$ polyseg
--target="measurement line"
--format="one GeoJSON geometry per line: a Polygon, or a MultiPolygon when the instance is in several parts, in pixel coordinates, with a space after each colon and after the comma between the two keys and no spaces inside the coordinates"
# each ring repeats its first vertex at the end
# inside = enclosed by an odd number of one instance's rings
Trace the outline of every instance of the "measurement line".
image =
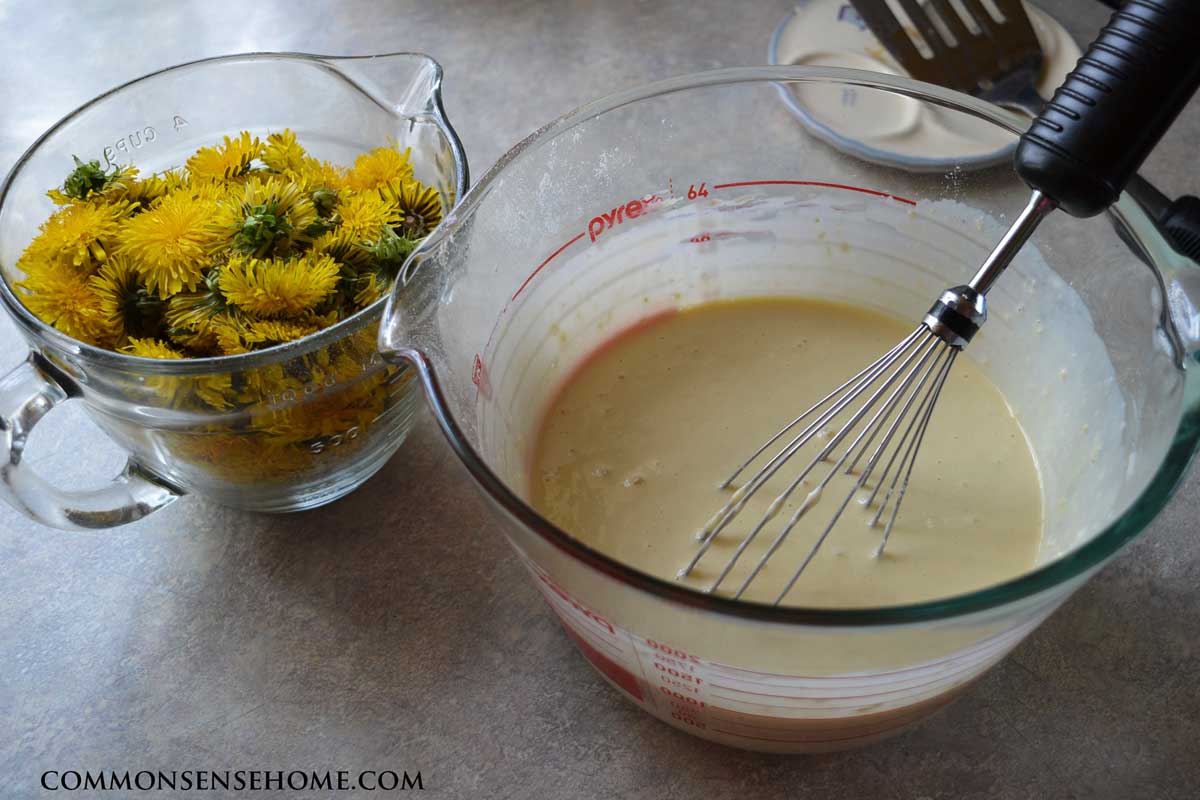
{"type": "Polygon", "coordinates": [[[555,251],[546,259],[529,275],[525,281],[512,297],[511,300],[515,300],[539,272],[567,248],[582,238],[586,234],[582,232],[577,235],[568,241],[555,251]]]}
{"type": "Polygon", "coordinates": [[[915,201],[888,193],[855,186],[834,183],[813,181],[785,180],[759,180],[717,184],[712,185],[714,190],[742,187],[773,185],[785,185],[810,186],[839,189],[857,192],[879,197],[892,199],[913,206],[918,205],[915,201]]]}

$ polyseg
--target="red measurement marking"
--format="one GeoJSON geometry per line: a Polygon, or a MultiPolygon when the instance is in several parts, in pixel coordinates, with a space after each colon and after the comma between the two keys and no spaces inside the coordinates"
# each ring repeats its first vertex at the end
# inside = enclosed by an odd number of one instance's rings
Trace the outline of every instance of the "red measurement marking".
{"type": "Polygon", "coordinates": [[[785,185],[812,186],[847,190],[884,198],[892,199],[913,206],[918,205],[915,201],[888,193],[850,185],[812,181],[784,180],[762,180],[758,181],[748,181],[719,184],[715,184],[712,188],[716,190],[731,188],[770,185],[785,185]]]}
{"type": "Polygon", "coordinates": [[[491,390],[490,381],[480,355],[476,354],[474,360],[472,372],[472,381],[476,386],[480,393],[487,399],[491,399],[491,390]]]}
{"type": "Polygon", "coordinates": [[[543,261],[527,278],[511,299],[515,300],[539,272],[550,263],[553,259],[559,255],[570,246],[581,239],[585,234],[579,233],[564,244],[543,261]]]}
{"type": "MultiPolygon", "coordinates": [[[[515,301],[536,276],[555,258],[576,242],[587,235],[593,243],[605,232],[614,228],[629,220],[635,219],[649,212],[652,206],[662,199],[655,193],[625,203],[595,217],[589,221],[585,232],[577,234],[548,256],[525,280],[509,301],[515,301]]],[[[759,180],[716,184],[710,187],[714,190],[742,187],[776,185],[811,186],[847,190],[889,199],[915,206],[915,201],[887,193],[855,186],[824,182],[791,180],[759,180]]],[[[689,201],[708,196],[709,192],[706,182],[689,185],[687,194],[689,201]]],[[[711,240],[708,234],[702,234],[689,241],[697,243],[711,240]]],[[[674,196],[673,179],[669,179],[669,193],[674,196]]]]}
{"type": "Polygon", "coordinates": [[[539,569],[535,573],[540,580],[556,594],[569,604],[577,611],[612,635],[616,636],[616,630],[613,625],[590,609],[582,605],[558,585],[546,574],[539,569]]]}
{"type": "Polygon", "coordinates": [[[704,233],[691,237],[688,241],[691,243],[701,243],[711,241],[712,237],[709,233],[704,233]]]}
{"type": "Polygon", "coordinates": [[[593,218],[589,221],[587,231],[591,241],[595,242],[598,237],[607,230],[611,230],[626,221],[634,219],[649,211],[651,206],[658,202],[660,198],[656,195],[649,195],[639,199],[634,199],[612,209],[593,218]]]}
{"type": "Polygon", "coordinates": [[[564,629],[572,640],[587,659],[604,675],[615,684],[639,702],[644,702],[644,696],[640,683],[632,672],[598,650],[572,629],[566,621],[562,619],[564,629]]]}

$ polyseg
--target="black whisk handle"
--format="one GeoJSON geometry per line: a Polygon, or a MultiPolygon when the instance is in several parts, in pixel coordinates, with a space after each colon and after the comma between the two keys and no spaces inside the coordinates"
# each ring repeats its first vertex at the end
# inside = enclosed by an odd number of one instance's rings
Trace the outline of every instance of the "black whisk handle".
{"type": "Polygon", "coordinates": [[[1033,188],[1039,190],[1073,216],[1093,216],[1111,205],[1200,85],[1200,0],[1129,0],[1113,16],[1020,140],[1015,161],[1016,172],[1033,188]]]}

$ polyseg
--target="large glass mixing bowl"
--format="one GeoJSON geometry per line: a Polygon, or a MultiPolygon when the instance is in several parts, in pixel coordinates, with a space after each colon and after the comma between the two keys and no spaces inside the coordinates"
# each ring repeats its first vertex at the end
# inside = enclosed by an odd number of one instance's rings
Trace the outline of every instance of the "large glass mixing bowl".
{"type": "MultiPolygon", "coordinates": [[[[768,295],[802,295],[849,301],[915,322],[943,288],[965,282],[1027,198],[1027,190],[1007,167],[921,175],[841,153],[798,126],[775,93],[831,94],[851,110],[868,93],[902,111],[961,116],[955,128],[977,126],[1015,138],[1021,121],[982,101],[910,80],[850,70],[781,67],[723,70],[659,82],[587,105],[535,133],[502,159],[410,259],[389,302],[380,337],[384,357],[415,366],[443,431],[489,501],[533,580],[587,659],[628,699],[676,727],[727,745],[774,751],[820,751],[855,746],[895,733],[947,703],[1005,655],[1152,519],[1171,494],[1200,438],[1200,379],[1186,367],[1198,345],[1199,270],[1169,249],[1141,209],[1126,196],[1105,216],[1085,221],[1054,214],[990,294],[991,318],[967,351],[1002,389],[1025,426],[1043,475],[1045,535],[1036,568],[1009,581],[958,596],[896,607],[841,609],[775,607],[712,597],[620,564],[553,525],[528,504],[530,453],[545,404],[574,363],[611,334],[655,313],[719,299],[768,295]]],[[[660,536],[692,536],[690,526],[667,524],[660,536]]],[[[698,391],[721,374],[696,375],[698,391]]]]}
{"type": "Polygon", "coordinates": [[[264,52],[215,58],[166,69],[112,90],[71,113],[40,138],[17,163],[0,190],[0,298],[31,347],[30,359],[0,379],[0,497],[39,522],[63,528],[103,528],[140,518],[189,491],[228,505],[260,511],[293,511],[326,503],[358,487],[396,451],[411,426],[418,394],[411,371],[384,363],[375,348],[382,301],[331,327],[300,340],[243,355],[183,360],[158,360],[125,355],[82,344],[39,320],[25,308],[11,286],[22,278],[17,259],[55,208],[44,193],[62,182],[75,155],[104,164],[134,165],[145,175],[180,166],[192,152],[245,129],[258,137],[290,127],[310,154],[342,166],[393,138],[410,150],[416,179],[437,189],[445,210],[464,194],[469,181],[463,147],[441,111],[441,66],[425,55],[410,53],[345,58],[264,52]],[[123,473],[99,490],[58,488],[24,464],[26,439],[33,425],[57,404],[80,399],[92,419],[131,456],[123,473]]]}

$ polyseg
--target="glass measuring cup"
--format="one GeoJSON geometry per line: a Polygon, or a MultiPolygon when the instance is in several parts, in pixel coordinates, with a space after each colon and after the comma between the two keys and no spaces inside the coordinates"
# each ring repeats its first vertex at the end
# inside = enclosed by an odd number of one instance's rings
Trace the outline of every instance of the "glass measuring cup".
{"type": "MultiPolygon", "coordinates": [[[[848,748],[893,734],[945,705],[1006,654],[1149,522],[1168,498],[1200,439],[1200,380],[1183,366],[1195,358],[1200,269],[1171,252],[1141,209],[1126,197],[1103,218],[1051,217],[992,292],[990,320],[967,352],[1001,388],[1023,421],[1042,470],[1046,531],[1037,566],[1030,573],[967,594],[908,605],[864,609],[779,608],[706,595],[620,564],[559,529],[528,505],[531,453],[543,408],[571,367],[608,336],[654,314],[714,300],[767,295],[801,295],[853,302],[908,320],[919,320],[939,291],[969,278],[1028,195],[1008,167],[923,175],[843,154],[799,127],[778,101],[777,92],[829,93],[850,107],[871,93],[890,103],[916,104],[1015,139],[1020,121],[970,97],[906,79],[842,69],[775,67],[724,70],[667,80],[597,101],[561,118],[517,146],[493,168],[407,263],[384,318],[380,344],[386,358],[415,365],[444,434],[487,496],[507,537],[565,629],[594,667],[633,703],[678,728],[724,744],[761,750],[807,752],[848,748]]],[[[660,536],[692,536],[693,526],[664,526],[660,536]]],[[[721,375],[696,376],[697,391],[721,375]]]]}
{"type": "Polygon", "coordinates": [[[409,370],[382,362],[375,345],[383,301],[310,337],[244,355],[184,360],[157,360],[124,355],[82,344],[38,320],[22,304],[10,286],[21,278],[16,260],[54,208],[44,192],[62,183],[75,155],[110,165],[134,165],[145,175],[183,164],[189,154],[244,129],[260,136],[289,127],[313,156],[341,165],[393,138],[410,150],[416,178],[436,189],[446,210],[464,193],[470,180],[463,148],[441,109],[441,67],[429,57],[413,52],[349,58],[262,52],[208,59],[163,70],[121,86],[77,109],[44,134],[16,164],[0,191],[0,298],[30,345],[30,359],[0,379],[0,428],[4,449],[0,496],[39,522],[63,528],[103,528],[138,519],[190,491],[228,505],[260,511],[291,511],[320,505],[351,491],[380,467],[402,442],[410,426],[417,393],[409,370]],[[102,489],[83,491],[54,487],[22,462],[29,430],[55,406],[72,399],[81,399],[92,419],[131,456],[123,473],[102,489]]]}

